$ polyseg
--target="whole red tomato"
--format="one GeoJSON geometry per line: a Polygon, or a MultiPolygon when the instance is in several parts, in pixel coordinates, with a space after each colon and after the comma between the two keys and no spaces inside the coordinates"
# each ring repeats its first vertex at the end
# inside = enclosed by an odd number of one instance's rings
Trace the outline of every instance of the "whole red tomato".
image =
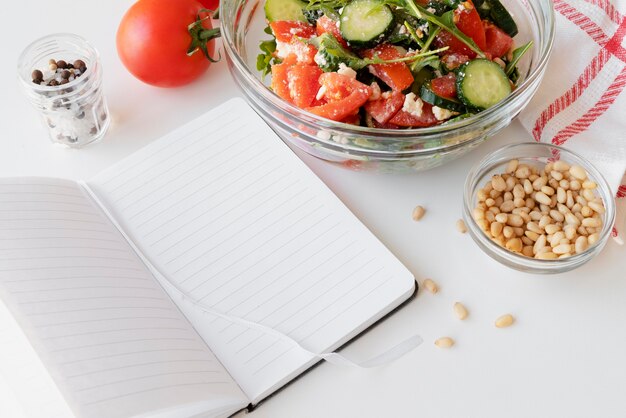
{"type": "Polygon", "coordinates": [[[215,11],[218,9],[219,5],[219,0],[199,0],[203,5],[204,7],[213,11],[215,11]]]}
{"type": "Polygon", "coordinates": [[[117,51],[122,62],[133,75],[145,83],[161,87],[174,87],[187,84],[196,79],[207,70],[211,62],[208,58],[214,54],[214,38],[219,36],[219,29],[213,29],[210,18],[203,19],[197,23],[194,30],[189,31],[189,25],[197,21],[199,13],[204,17],[208,16],[203,11],[204,7],[198,0],[139,0],[126,12],[119,26],[116,39],[117,51]],[[195,37],[195,46],[206,47],[206,57],[201,48],[189,56],[188,51],[195,37]],[[209,41],[200,41],[200,31],[203,37],[209,41]]]}

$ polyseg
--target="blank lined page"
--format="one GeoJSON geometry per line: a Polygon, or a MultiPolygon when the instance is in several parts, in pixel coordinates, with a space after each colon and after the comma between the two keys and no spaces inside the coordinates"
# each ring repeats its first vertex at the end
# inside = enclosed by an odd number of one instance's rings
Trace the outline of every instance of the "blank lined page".
{"type": "Polygon", "coordinates": [[[247,403],[240,390],[120,234],[75,182],[49,179],[21,178],[0,180],[0,293],[77,416],[88,418],[130,417],[141,413],[186,407],[191,404],[205,403],[207,410],[212,399],[227,398],[241,407],[247,403]]]}
{"type": "MultiPolygon", "coordinates": [[[[166,287],[175,296],[174,286],[181,289],[193,299],[220,312],[268,326],[288,335],[309,349],[318,352],[337,346],[387,312],[412,293],[414,285],[413,277],[401,264],[349,211],[241,99],[233,99],[202,117],[146,147],[90,182],[89,186],[156,269],[175,285],[166,287]]],[[[252,400],[258,400],[286,382],[309,364],[312,359],[286,343],[266,334],[201,313],[189,303],[173,298],[252,400]]]]}

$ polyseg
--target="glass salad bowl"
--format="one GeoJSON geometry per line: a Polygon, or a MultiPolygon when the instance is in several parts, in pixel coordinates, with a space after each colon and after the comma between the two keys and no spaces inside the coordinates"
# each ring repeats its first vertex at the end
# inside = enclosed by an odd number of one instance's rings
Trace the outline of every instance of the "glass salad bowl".
{"type": "Polygon", "coordinates": [[[520,32],[514,39],[517,46],[533,41],[534,45],[522,58],[518,65],[520,76],[517,88],[507,97],[496,105],[471,117],[426,128],[404,129],[380,129],[357,126],[332,121],[315,115],[297,107],[280,98],[269,89],[270,76],[264,79],[260,71],[255,68],[260,42],[270,38],[264,31],[266,24],[262,0],[223,0],[221,4],[220,14],[224,46],[230,72],[250,104],[282,139],[317,157],[360,170],[375,170],[383,172],[412,170],[419,171],[439,166],[464,154],[508,125],[528,103],[541,83],[554,39],[554,16],[552,0],[502,0],[503,4],[515,19],[520,32]]]}

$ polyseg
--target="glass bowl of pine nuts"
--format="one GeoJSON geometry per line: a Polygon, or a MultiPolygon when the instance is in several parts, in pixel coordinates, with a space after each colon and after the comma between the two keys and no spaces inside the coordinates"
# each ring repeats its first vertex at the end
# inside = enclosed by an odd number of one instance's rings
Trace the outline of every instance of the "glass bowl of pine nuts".
{"type": "Polygon", "coordinates": [[[561,147],[548,144],[531,142],[505,146],[488,155],[469,173],[465,184],[463,216],[470,234],[479,247],[492,258],[509,267],[529,273],[562,273],[581,266],[601,251],[610,236],[615,217],[615,203],[609,186],[599,171],[587,160],[575,153],[561,147]]]}

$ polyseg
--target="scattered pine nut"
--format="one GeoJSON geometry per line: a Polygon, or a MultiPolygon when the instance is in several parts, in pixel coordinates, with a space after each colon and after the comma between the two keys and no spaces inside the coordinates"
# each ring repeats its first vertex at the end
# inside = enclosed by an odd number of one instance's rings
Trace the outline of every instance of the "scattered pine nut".
{"type": "Polygon", "coordinates": [[[434,343],[437,347],[442,348],[449,348],[453,346],[454,345],[454,341],[452,338],[448,337],[442,337],[437,339],[434,343]]]}
{"type": "Polygon", "coordinates": [[[428,290],[431,294],[435,294],[437,293],[439,289],[437,285],[433,280],[429,279],[425,279],[423,282],[423,284],[424,288],[428,290]]]}
{"type": "Polygon", "coordinates": [[[466,319],[468,315],[468,311],[467,310],[463,304],[459,302],[456,302],[453,306],[454,312],[458,319],[462,320],[466,319]]]}
{"type": "Polygon", "coordinates": [[[456,227],[459,232],[463,234],[467,232],[467,228],[464,221],[462,219],[458,219],[456,222],[456,227]]]}
{"type": "Polygon", "coordinates": [[[412,213],[412,219],[415,221],[419,221],[423,217],[425,213],[425,209],[421,206],[419,205],[415,207],[412,213]]]}
{"type": "Polygon", "coordinates": [[[503,328],[511,326],[514,322],[514,317],[510,314],[505,314],[496,319],[495,324],[496,328],[503,328]]]}

